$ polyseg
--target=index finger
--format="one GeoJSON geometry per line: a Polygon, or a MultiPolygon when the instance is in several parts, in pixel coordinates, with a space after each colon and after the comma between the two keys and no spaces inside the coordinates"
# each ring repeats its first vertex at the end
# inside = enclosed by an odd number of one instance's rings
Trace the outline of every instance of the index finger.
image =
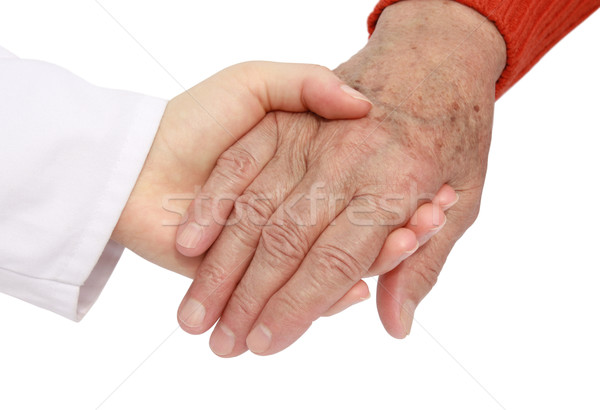
{"type": "Polygon", "coordinates": [[[311,323],[324,313],[365,275],[378,254],[388,234],[393,227],[382,224],[376,224],[372,226],[355,226],[348,217],[348,208],[335,219],[335,225],[328,227],[320,236],[294,275],[270,299],[255,322],[246,340],[247,347],[254,353],[264,355],[276,353],[286,348],[298,338],[310,327],[311,323]]]}

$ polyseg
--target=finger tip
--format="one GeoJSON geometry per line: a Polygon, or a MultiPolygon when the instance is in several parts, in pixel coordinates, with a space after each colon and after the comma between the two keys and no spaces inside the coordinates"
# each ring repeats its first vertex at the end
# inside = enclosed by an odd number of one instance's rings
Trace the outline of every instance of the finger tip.
{"type": "Polygon", "coordinates": [[[351,106],[345,110],[342,114],[346,114],[339,119],[359,119],[364,117],[368,115],[374,105],[368,100],[363,100],[355,98],[350,101],[351,106]]]}
{"type": "Polygon", "coordinates": [[[418,248],[419,242],[416,235],[413,231],[408,229],[404,229],[402,235],[397,239],[396,250],[399,256],[406,254],[411,254],[415,252],[418,248]]]}
{"type": "Polygon", "coordinates": [[[181,329],[187,333],[193,335],[199,335],[205,332],[201,329],[196,327],[191,327],[187,325],[179,318],[178,317],[178,322],[181,329]]]}
{"type": "Polygon", "coordinates": [[[205,320],[206,316],[206,310],[203,304],[190,297],[183,298],[184,299],[179,307],[177,314],[177,320],[181,329],[190,334],[196,335],[204,333],[206,330],[205,320]]]}
{"type": "Polygon", "coordinates": [[[355,300],[361,301],[369,299],[371,296],[370,290],[368,284],[363,280],[358,281],[351,290],[354,294],[353,296],[357,299],[355,300]]]}
{"type": "Polygon", "coordinates": [[[448,185],[444,185],[444,187],[440,191],[438,198],[439,204],[442,208],[445,211],[451,208],[458,202],[460,197],[458,193],[452,187],[448,185]]]}
{"type": "Polygon", "coordinates": [[[389,323],[384,323],[384,327],[388,334],[394,338],[400,340],[402,340],[408,337],[410,333],[410,327],[407,328],[407,326],[399,320],[397,320],[392,323],[388,322],[389,323]]]}
{"type": "Polygon", "coordinates": [[[356,114],[352,117],[355,118],[361,118],[365,116],[371,111],[374,106],[373,103],[368,100],[365,100],[355,99],[354,104],[356,106],[355,111],[356,109],[356,114]]]}
{"type": "Polygon", "coordinates": [[[368,285],[363,281],[361,280],[347,293],[343,297],[326,311],[319,316],[324,317],[330,317],[340,313],[344,311],[352,306],[367,300],[370,299],[371,295],[368,285]]]}
{"type": "Polygon", "coordinates": [[[378,293],[378,298],[377,303],[379,315],[383,326],[389,335],[396,339],[404,339],[410,334],[412,326],[416,304],[410,300],[406,299],[403,303],[399,302],[403,299],[400,295],[393,296],[386,291],[382,293],[378,293]]]}
{"type": "Polygon", "coordinates": [[[446,209],[448,209],[452,207],[459,202],[460,198],[460,196],[458,192],[454,191],[453,190],[454,194],[454,199],[450,203],[446,205],[446,209]]]}
{"type": "Polygon", "coordinates": [[[212,333],[209,340],[209,346],[214,354],[220,357],[226,358],[233,357],[232,354],[234,350],[236,342],[235,334],[225,324],[219,323],[215,328],[212,333]]]}
{"type": "Polygon", "coordinates": [[[400,340],[406,338],[407,334],[399,323],[400,322],[389,323],[391,322],[385,322],[384,320],[383,324],[384,328],[389,335],[394,338],[400,340]]]}
{"type": "Polygon", "coordinates": [[[373,107],[373,103],[363,94],[362,93],[346,84],[341,84],[340,89],[348,96],[352,97],[353,100],[356,100],[362,103],[367,103],[369,106],[369,110],[373,107]]]}
{"type": "Polygon", "coordinates": [[[207,246],[205,245],[202,236],[192,243],[191,241],[185,239],[181,239],[182,235],[179,235],[176,240],[175,247],[180,254],[187,257],[195,257],[200,255],[206,250],[207,246]]]}
{"type": "Polygon", "coordinates": [[[394,338],[398,340],[404,340],[409,335],[403,332],[399,331],[398,332],[392,333],[389,334],[394,338]]]}
{"type": "Polygon", "coordinates": [[[182,314],[178,314],[177,317],[177,321],[179,325],[182,330],[189,334],[196,335],[202,334],[205,330],[201,328],[203,327],[197,326],[190,326],[184,319],[181,315],[182,314]]]}
{"type": "Polygon", "coordinates": [[[263,324],[259,324],[249,333],[246,339],[246,345],[251,352],[258,355],[265,355],[271,346],[272,337],[272,333],[270,329],[263,324]]]}
{"type": "Polygon", "coordinates": [[[411,227],[417,227],[422,226],[427,223],[432,219],[434,219],[433,216],[435,214],[440,210],[440,205],[429,202],[422,205],[420,205],[411,217],[409,223],[411,227]]]}
{"type": "Polygon", "coordinates": [[[195,222],[191,222],[178,230],[175,243],[178,251],[185,256],[193,257],[198,256],[206,250],[210,244],[210,238],[212,234],[211,232],[211,228],[199,224],[195,222]]]}
{"type": "Polygon", "coordinates": [[[370,100],[359,92],[343,83],[341,84],[330,85],[333,88],[327,88],[316,101],[311,101],[308,108],[320,115],[328,119],[334,120],[349,119],[359,119],[364,117],[370,112],[374,105],[370,100]]]}
{"type": "Polygon", "coordinates": [[[202,254],[202,252],[197,250],[196,248],[191,248],[185,247],[181,245],[178,243],[176,243],[176,248],[179,253],[184,256],[189,257],[194,257],[198,256],[202,254]]]}

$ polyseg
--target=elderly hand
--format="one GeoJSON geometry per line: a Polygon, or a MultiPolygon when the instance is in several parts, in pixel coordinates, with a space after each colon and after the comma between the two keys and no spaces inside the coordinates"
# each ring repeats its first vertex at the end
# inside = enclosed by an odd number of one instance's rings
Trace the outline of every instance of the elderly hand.
{"type": "MultiPolygon", "coordinates": [[[[201,261],[201,256],[186,258],[176,251],[174,245],[177,226],[189,200],[193,199],[194,186],[204,183],[214,166],[219,155],[244,135],[270,111],[283,110],[299,112],[311,110],[326,118],[356,118],[364,116],[372,107],[365,97],[347,87],[329,70],[315,65],[252,62],[235,65],[220,72],[173,99],[168,103],[152,146],[136,184],[113,232],[112,238],[146,259],[170,270],[192,277],[201,261]],[[182,208],[182,201],[188,199],[182,208]]],[[[259,140],[256,144],[270,144],[259,140]]]]}
{"type": "Polygon", "coordinates": [[[204,332],[221,316],[211,338],[211,348],[220,355],[230,357],[249,349],[258,354],[273,354],[287,347],[363,278],[374,273],[370,270],[389,233],[406,224],[422,199],[430,199],[446,182],[460,193],[460,202],[448,211],[446,227],[397,268],[379,278],[378,307],[383,324],[394,337],[403,337],[409,332],[415,307],[433,286],[451,247],[477,216],[485,173],[492,126],[495,84],[505,65],[505,47],[502,37],[490,22],[473,10],[457,3],[435,0],[403,1],[389,7],[383,12],[374,35],[364,49],[335,71],[347,82],[367,95],[375,106],[366,118],[350,121],[326,121],[312,114],[270,113],[252,133],[276,139],[275,147],[223,155],[241,160],[226,161],[217,166],[201,193],[201,198],[217,198],[224,192],[218,187],[234,175],[235,187],[250,185],[233,201],[207,201],[193,208],[218,216],[211,221],[204,212],[180,230],[178,249],[189,256],[205,250],[217,236],[179,310],[181,328],[193,333],[204,332]],[[233,205],[234,211],[222,233],[219,221],[225,221],[233,205]]]}

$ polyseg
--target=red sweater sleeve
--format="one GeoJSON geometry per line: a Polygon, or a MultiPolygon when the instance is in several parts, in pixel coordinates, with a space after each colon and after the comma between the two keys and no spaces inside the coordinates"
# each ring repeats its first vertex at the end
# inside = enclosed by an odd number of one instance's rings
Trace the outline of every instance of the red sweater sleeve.
{"type": "MultiPolygon", "coordinates": [[[[497,99],[528,72],[541,58],[548,51],[561,39],[596,10],[600,5],[600,0],[454,0],[476,10],[494,23],[503,36],[507,46],[507,64],[496,86],[496,93],[497,99]]],[[[374,31],[377,21],[384,8],[401,0],[380,0],[368,20],[369,34],[374,31]]]]}

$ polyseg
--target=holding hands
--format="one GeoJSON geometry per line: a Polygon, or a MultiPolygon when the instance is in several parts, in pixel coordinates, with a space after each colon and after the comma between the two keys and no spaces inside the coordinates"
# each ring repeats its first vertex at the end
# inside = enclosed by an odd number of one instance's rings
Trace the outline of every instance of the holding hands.
{"type": "Polygon", "coordinates": [[[332,73],[323,67],[301,64],[282,64],[263,62],[241,63],[227,68],[171,100],[167,106],[151,149],[132,193],[111,237],[151,262],[192,278],[202,258],[199,252],[194,259],[183,256],[174,248],[176,227],[180,222],[180,215],[173,213],[165,221],[165,209],[179,213],[181,200],[193,194],[181,197],[182,193],[194,192],[194,187],[204,184],[222,153],[235,143],[237,147],[245,145],[244,139],[237,141],[255,126],[268,112],[273,110],[300,111],[312,110],[327,119],[363,117],[371,109],[371,104],[344,92],[343,83],[332,73]]]}
{"type": "Polygon", "coordinates": [[[408,335],[416,306],[433,286],[451,247],[476,218],[485,174],[493,112],[495,83],[504,66],[504,42],[494,26],[473,10],[454,3],[405,1],[386,8],[369,45],[336,71],[339,76],[374,100],[374,108],[362,119],[328,121],[313,114],[272,113],[223,155],[187,213],[191,217],[179,228],[177,247],[182,254],[195,257],[208,251],[181,306],[178,317],[182,328],[191,333],[204,333],[219,319],[210,341],[213,352],[226,357],[237,356],[248,349],[258,354],[273,354],[287,347],[305,332],[316,318],[340,310],[354,301],[355,295],[367,295],[363,278],[379,274],[378,307],[383,324],[391,335],[400,338],[408,335]],[[461,203],[449,213],[448,224],[441,235],[427,242],[446,223],[442,211],[455,203],[457,198],[447,183],[461,191],[461,203]],[[418,246],[424,245],[415,256],[402,263],[418,246]],[[434,203],[419,207],[422,200],[434,203]]]}
{"type": "Polygon", "coordinates": [[[204,333],[218,321],[209,342],[214,353],[229,358],[250,350],[258,354],[273,354],[291,345],[318,317],[336,313],[369,296],[363,277],[380,275],[377,299],[381,321],[392,336],[402,338],[409,333],[416,306],[431,289],[452,246],[476,218],[486,167],[494,105],[494,85],[504,66],[504,41],[493,25],[476,12],[457,3],[407,0],[386,8],[368,45],[335,71],[350,87],[324,67],[268,63],[248,63],[228,68],[169,102],[144,169],[114,232],[114,238],[152,262],[195,278],[177,313],[181,327],[192,334],[204,333]],[[177,229],[174,222],[165,236],[165,228],[156,223],[165,213],[158,204],[171,193],[192,192],[195,186],[201,186],[177,229]],[[459,200],[451,186],[461,193],[461,202],[445,216],[444,212],[459,200]]]}
{"type": "MultiPolygon", "coordinates": [[[[113,239],[154,263],[187,276],[199,278],[194,285],[204,296],[202,302],[192,302],[180,316],[183,327],[196,334],[210,328],[220,315],[239,281],[243,266],[233,269],[229,275],[215,276],[201,274],[203,255],[222,229],[218,216],[226,220],[235,200],[236,208],[247,205],[239,197],[273,155],[279,143],[277,136],[262,124],[252,128],[272,110],[300,111],[311,110],[325,119],[357,118],[365,115],[373,106],[364,96],[344,84],[332,72],[322,67],[309,65],[256,62],[237,65],[222,71],[169,102],[150,152],[134,189],[113,233],[113,239]],[[192,192],[195,185],[204,184],[187,222],[179,228],[178,253],[174,246],[177,221],[164,221],[165,200],[175,193],[192,192]],[[198,224],[200,213],[193,209],[208,206],[199,200],[205,192],[223,199],[213,213],[217,216],[204,227],[198,224]],[[195,326],[185,326],[186,322],[201,322],[195,326]]],[[[391,234],[369,273],[376,276],[391,269],[417,249],[419,242],[424,243],[432,232],[440,228],[444,217],[440,210],[456,201],[455,191],[448,187],[440,191],[434,205],[423,205],[415,216],[410,229],[398,229],[391,234]]],[[[319,315],[331,315],[369,297],[369,290],[364,282],[359,281],[337,297],[319,315]]],[[[215,351],[227,356],[229,329],[222,324],[215,333],[211,345],[215,351]]],[[[226,264],[241,256],[242,249],[234,243],[221,262],[226,264]]],[[[271,291],[272,283],[259,283],[263,293],[271,291]]],[[[242,337],[235,353],[245,350],[245,342],[242,337]]],[[[231,230],[241,229],[239,225],[226,228],[224,235],[226,239],[231,230]]],[[[253,232],[260,236],[262,226],[256,225],[253,232]]],[[[250,326],[246,317],[239,325],[250,326]]],[[[279,189],[273,184],[273,194],[279,189]]],[[[245,280],[253,278],[250,274],[245,280]]]]}

